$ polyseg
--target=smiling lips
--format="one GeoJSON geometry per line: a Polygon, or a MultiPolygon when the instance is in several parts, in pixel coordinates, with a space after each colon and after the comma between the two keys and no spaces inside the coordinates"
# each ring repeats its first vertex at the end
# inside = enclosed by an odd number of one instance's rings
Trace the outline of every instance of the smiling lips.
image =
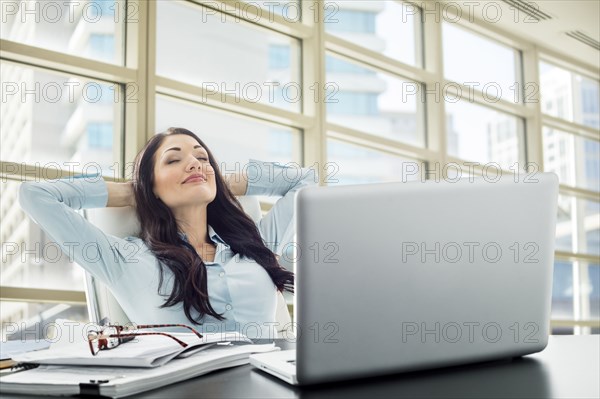
{"type": "Polygon", "coordinates": [[[198,174],[194,174],[189,176],[184,180],[183,184],[187,183],[200,182],[206,182],[206,178],[202,175],[198,174]]]}

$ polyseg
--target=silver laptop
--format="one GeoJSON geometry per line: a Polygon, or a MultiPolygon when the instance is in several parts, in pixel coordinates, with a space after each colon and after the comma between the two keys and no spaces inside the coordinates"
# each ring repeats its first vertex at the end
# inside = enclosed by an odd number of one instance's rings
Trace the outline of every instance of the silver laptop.
{"type": "Polygon", "coordinates": [[[297,324],[296,350],[251,355],[251,364],[292,384],[310,384],[522,356],[543,350],[548,342],[558,187],[558,180],[555,174],[539,173],[532,176],[504,176],[498,181],[481,178],[467,178],[458,182],[438,181],[304,188],[296,196],[297,264],[295,320],[297,324]]]}

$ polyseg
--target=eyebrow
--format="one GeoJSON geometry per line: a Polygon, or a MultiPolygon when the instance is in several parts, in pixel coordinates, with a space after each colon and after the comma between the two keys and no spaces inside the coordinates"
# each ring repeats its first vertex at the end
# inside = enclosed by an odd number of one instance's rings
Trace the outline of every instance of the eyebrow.
{"type": "MultiPolygon", "coordinates": [[[[165,154],[169,151],[173,150],[177,151],[181,151],[181,148],[179,147],[173,147],[164,151],[162,156],[160,157],[164,157],[165,154]]],[[[194,149],[201,149],[207,154],[208,154],[205,149],[201,146],[199,145],[197,145],[192,148],[194,149]]]]}

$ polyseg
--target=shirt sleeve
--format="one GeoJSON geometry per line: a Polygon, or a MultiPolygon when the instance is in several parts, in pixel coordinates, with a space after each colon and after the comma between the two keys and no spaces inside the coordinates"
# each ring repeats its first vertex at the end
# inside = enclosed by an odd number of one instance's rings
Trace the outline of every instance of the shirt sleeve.
{"type": "Polygon", "coordinates": [[[105,284],[112,284],[120,277],[127,262],[135,262],[135,244],[120,238],[106,234],[76,211],[82,209],[106,207],[108,199],[108,192],[106,184],[100,175],[80,175],[54,181],[30,182],[22,183],[19,190],[19,203],[21,207],[60,247],[69,256],[69,260],[76,262],[91,274],[105,284]]]}
{"type": "Polygon", "coordinates": [[[282,165],[276,162],[264,162],[250,159],[248,169],[248,186],[246,195],[257,195],[282,196],[258,223],[258,228],[265,243],[274,253],[281,255],[287,244],[293,240],[294,230],[294,199],[297,192],[304,187],[318,184],[318,176],[315,170],[310,168],[302,168],[298,165],[282,165]]]}

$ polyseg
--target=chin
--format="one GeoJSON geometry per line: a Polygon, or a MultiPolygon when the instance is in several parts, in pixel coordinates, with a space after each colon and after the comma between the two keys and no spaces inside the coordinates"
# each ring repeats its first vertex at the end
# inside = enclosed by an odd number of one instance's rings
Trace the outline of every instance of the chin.
{"type": "Polygon", "coordinates": [[[211,202],[217,197],[214,195],[198,195],[200,196],[196,196],[191,199],[195,202],[211,202]]]}

